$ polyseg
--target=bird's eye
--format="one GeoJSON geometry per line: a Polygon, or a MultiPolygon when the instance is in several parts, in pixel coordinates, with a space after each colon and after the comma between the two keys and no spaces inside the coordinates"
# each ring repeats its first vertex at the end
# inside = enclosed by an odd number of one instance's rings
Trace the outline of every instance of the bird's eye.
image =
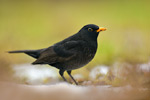
{"type": "Polygon", "coordinates": [[[94,30],[92,28],[88,28],[89,33],[90,32],[94,30]]]}

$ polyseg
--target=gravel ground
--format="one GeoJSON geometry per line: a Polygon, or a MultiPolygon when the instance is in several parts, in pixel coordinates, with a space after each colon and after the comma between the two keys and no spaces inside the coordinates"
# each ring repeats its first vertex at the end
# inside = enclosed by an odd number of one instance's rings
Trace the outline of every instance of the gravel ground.
{"type": "Polygon", "coordinates": [[[62,83],[50,85],[28,85],[4,82],[0,82],[0,100],[150,100],[150,95],[149,97],[150,90],[149,90],[146,88],[134,88],[128,85],[129,86],[117,87],[113,87],[109,85],[96,86],[92,85],[88,86],[79,86],[73,85],[66,83],[62,83]]]}

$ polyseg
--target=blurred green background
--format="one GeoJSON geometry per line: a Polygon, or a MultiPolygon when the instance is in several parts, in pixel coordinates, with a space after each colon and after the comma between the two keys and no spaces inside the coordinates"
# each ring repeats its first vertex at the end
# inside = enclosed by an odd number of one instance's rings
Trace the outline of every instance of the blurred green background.
{"type": "Polygon", "coordinates": [[[150,20],[150,1],[148,0],[98,0],[93,0],[89,1],[83,0],[84,1],[76,0],[60,1],[59,0],[53,1],[43,0],[24,1],[26,0],[18,1],[10,1],[6,0],[4,1],[0,1],[0,61],[1,67],[9,66],[13,64],[26,63],[30,63],[34,61],[34,59],[30,57],[21,54],[17,55],[10,55],[5,52],[11,50],[34,49],[45,48],[79,31],[80,28],[87,24],[95,24],[101,27],[106,27],[107,31],[100,33],[98,40],[99,45],[97,54],[92,62],[88,64],[86,68],[91,68],[97,65],[101,65],[102,64],[107,65],[111,65],[115,62],[128,62],[133,64],[142,63],[148,62],[150,55],[150,20]]]}

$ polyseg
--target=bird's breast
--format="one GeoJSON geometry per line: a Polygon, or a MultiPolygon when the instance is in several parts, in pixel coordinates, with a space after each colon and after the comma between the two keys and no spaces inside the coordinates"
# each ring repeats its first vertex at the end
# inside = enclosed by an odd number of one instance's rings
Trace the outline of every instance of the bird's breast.
{"type": "Polygon", "coordinates": [[[93,48],[85,47],[81,49],[77,55],[76,55],[71,59],[67,62],[65,63],[68,63],[64,65],[68,65],[64,67],[66,67],[66,70],[70,70],[77,69],[81,67],[82,67],[90,62],[94,57],[96,52],[96,48],[93,48]]]}

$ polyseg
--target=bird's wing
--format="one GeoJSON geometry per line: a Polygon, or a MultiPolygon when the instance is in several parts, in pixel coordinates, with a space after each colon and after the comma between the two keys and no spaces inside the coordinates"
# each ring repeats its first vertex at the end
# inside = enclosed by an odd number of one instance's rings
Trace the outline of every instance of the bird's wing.
{"type": "Polygon", "coordinates": [[[31,64],[51,64],[61,62],[67,61],[79,53],[81,51],[76,50],[82,45],[84,45],[84,42],[82,41],[70,41],[63,43],[59,43],[46,49],[42,52],[41,53],[38,59],[34,62],[31,64]]]}

